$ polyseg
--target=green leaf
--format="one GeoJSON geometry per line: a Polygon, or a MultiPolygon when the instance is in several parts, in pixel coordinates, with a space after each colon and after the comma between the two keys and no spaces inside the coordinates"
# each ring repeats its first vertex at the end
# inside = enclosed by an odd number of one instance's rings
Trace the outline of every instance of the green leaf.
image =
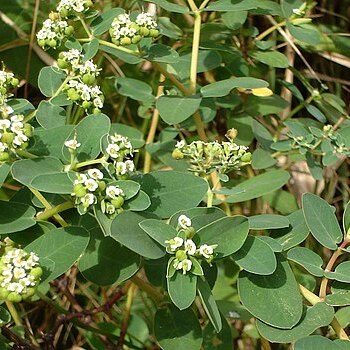
{"type": "Polygon", "coordinates": [[[350,348],[350,344],[348,340],[341,339],[337,339],[332,342],[338,346],[337,350],[349,350],[350,348]]]}
{"type": "Polygon", "coordinates": [[[208,282],[199,277],[197,280],[197,289],[200,299],[201,297],[202,304],[207,315],[210,320],[216,331],[216,332],[220,332],[222,328],[222,323],[221,316],[212,293],[209,285],[208,282]]]}
{"type": "Polygon", "coordinates": [[[283,54],[277,51],[254,51],[249,54],[252,58],[271,67],[282,68],[286,68],[289,66],[289,62],[287,57],[283,54]]]}
{"type": "Polygon", "coordinates": [[[348,290],[340,290],[342,291],[334,292],[331,294],[326,295],[326,299],[325,300],[328,305],[335,306],[346,306],[350,305],[350,291],[348,290]]]}
{"type": "Polygon", "coordinates": [[[334,279],[341,282],[350,283],[350,261],[347,261],[340,263],[336,268],[334,272],[326,271],[324,273],[326,277],[330,279],[334,279]]]}
{"type": "Polygon", "coordinates": [[[343,229],[345,233],[348,233],[348,231],[350,228],[350,202],[348,202],[345,207],[343,215],[343,229]]]}
{"type": "Polygon", "coordinates": [[[290,23],[287,23],[287,27],[291,35],[296,39],[300,41],[313,46],[317,46],[320,42],[321,37],[320,34],[317,29],[310,25],[301,25],[297,26],[290,23]]]}
{"type": "Polygon", "coordinates": [[[272,326],[284,329],[290,329],[298,323],[302,317],[303,307],[302,298],[299,291],[297,282],[291,269],[284,257],[280,254],[276,254],[277,262],[277,268],[273,274],[264,276],[249,273],[241,270],[238,281],[238,290],[241,301],[248,311],[262,321],[272,326]]]}
{"type": "Polygon", "coordinates": [[[162,221],[154,219],[148,219],[139,223],[139,226],[153,239],[157,242],[164,247],[166,247],[167,246],[165,242],[166,240],[170,240],[177,236],[177,231],[174,227],[169,225],[162,221]]]}
{"type": "Polygon", "coordinates": [[[266,194],[276,190],[280,188],[285,185],[288,181],[290,177],[289,172],[282,170],[273,170],[257,176],[242,182],[237,186],[232,189],[244,191],[242,193],[230,195],[227,200],[228,203],[236,203],[245,201],[260,197],[266,194]]]}
{"type": "Polygon", "coordinates": [[[311,307],[305,307],[304,313],[301,320],[296,326],[291,329],[280,329],[272,327],[258,320],[257,323],[257,328],[259,332],[262,336],[268,340],[273,343],[288,343],[293,342],[301,338],[308,336],[316,330],[322,327],[329,325],[332,320],[334,316],[334,309],[323,302],[320,302],[311,307]]]}
{"type": "Polygon", "coordinates": [[[127,63],[132,64],[137,64],[143,61],[143,59],[139,57],[139,55],[137,51],[136,50],[136,46],[132,45],[131,44],[128,48],[135,51],[135,54],[129,53],[122,50],[122,48],[120,49],[100,44],[100,50],[108,53],[122,60],[127,63]]]}
{"type": "Polygon", "coordinates": [[[159,6],[167,11],[175,13],[182,13],[180,14],[188,13],[189,11],[188,7],[185,6],[172,3],[166,0],[144,0],[147,2],[151,2],[158,5],[159,6]]]}
{"type": "Polygon", "coordinates": [[[284,215],[288,215],[298,210],[299,209],[295,196],[291,193],[285,190],[277,190],[277,191],[267,194],[263,196],[263,200],[268,203],[270,207],[274,209],[284,215]]]}
{"type": "Polygon", "coordinates": [[[90,26],[91,26],[92,32],[95,36],[99,36],[103,34],[109,30],[113,21],[114,18],[121,14],[125,12],[125,10],[121,8],[113,8],[109,10],[96,17],[92,22],[90,26]]]}
{"type": "Polygon", "coordinates": [[[248,115],[255,116],[273,114],[277,114],[285,109],[289,105],[287,101],[278,95],[275,94],[271,96],[265,97],[260,97],[252,95],[249,95],[245,103],[245,111],[250,114],[248,115]]]}
{"type": "Polygon", "coordinates": [[[179,343],[187,350],[200,350],[202,343],[202,331],[197,317],[191,309],[180,311],[170,304],[167,308],[161,308],[156,311],[154,322],[154,333],[157,340],[163,350],[179,350],[179,343]]]}
{"type": "Polygon", "coordinates": [[[302,5],[305,2],[302,0],[281,0],[281,6],[283,14],[285,18],[288,18],[294,14],[293,10],[295,9],[299,9],[302,5]]]}
{"type": "Polygon", "coordinates": [[[149,196],[143,191],[141,189],[137,194],[137,195],[130,199],[131,200],[126,201],[123,207],[125,210],[138,211],[143,211],[147,210],[150,207],[151,203],[149,196]]]}
{"type": "Polygon", "coordinates": [[[249,222],[249,228],[253,230],[274,229],[289,227],[289,221],[287,217],[279,215],[273,214],[261,214],[263,215],[258,215],[252,216],[248,218],[249,222]]]}
{"type": "Polygon", "coordinates": [[[234,78],[222,80],[205,86],[200,89],[201,93],[203,97],[220,97],[228,95],[232,89],[237,88],[237,87],[246,89],[261,88],[266,87],[269,85],[266,81],[259,79],[248,77],[240,77],[238,78],[234,78]]]}
{"type": "Polygon", "coordinates": [[[246,22],[248,14],[248,11],[239,11],[231,12],[233,11],[225,13],[221,15],[221,17],[225,25],[232,30],[236,30],[242,27],[245,22],[246,22]]]}
{"type": "Polygon", "coordinates": [[[203,349],[208,350],[233,350],[233,339],[232,335],[231,326],[221,314],[222,330],[218,333],[213,326],[211,322],[206,325],[203,331],[203,349]]]}
{"type": "Polygon", "coordinates": [[[61,107],[53,105],[50,101],[41,101],[37,110],[36,117],[36,118],[39,123],[43,128],[48,129],[65,125],[66,118],[66,114],[65,110],[61,107]]]}
{"type": "Polygon", "coordinates": [[[269,245],[271,249],[275,252],[282,252],[283,250],[283,248],[281,244],[275,239],[269,236],[256,236],[256,239],[261,240],[269,245]]]}
{"type": "MultiPolygon", "coordinates": [[[[110,127],[110,118],[100,112],[99,114],[95,114],[89,115],[82,119],[76,126],[66,140],[74,139],[75,135],[77,140],[81,145],[77,150],[77,161],[82,162],[95,159],[101,152],[101,148],[100,143],[103,136],[109,133],[110,127]]],[[[70,161],[70,154],[67,147],[63,146],[63,151],[67,161],[70,161]]]]}
{"type": "Polygon", "coordinates": [[[183,310],[191,306],[196,296],[197,276],[190,273],[184,274],[180,271],[176,271],[174,275],[167,279],[167,285],[168,291],[170,298],[174,304],[181,310],[183,310]]]}
{"type": "Polygon", "coordinates": [[[54,262],[54,266],[52,271],[52,264],[44,265],[44,269],[49,269],[49,273],[45,280],[50,281],[56,278],[67,271],[79,258],[88,245],[89,241],[89,233],[83,227],[71,226],[70,227],[56,228],[41,236],[26,247],[26,250],[34,252],[38,255],[41,260],[46,259],[49,261],[54,262]]]}
{"type": "Polygon", "coordinates": [[[158,17],[157,20],[158,26],[162,35],[175,39],[179,39],[183,34],[182,30],[176,25],[172,22],[171,21],[169,17],[158,17]]]}
{"type": "Polygon", "coordinates": [[[294,350],[340,350],[336,343],[333,342],[327,338],[323,337],[319,335],[313,335],[298,340],[294,345],[294,350]]]}
{"type": "Polygon", "coordinates": [[[119,214],[113,221],[111,227],[111,236],[118,242],[140,255],[150,259],[159,259],[165,255],[165,249],[148,236],[146,232],[139,227],[139,223],[149,218],[154,218],[154,215],[147,213],[138,213],[126,211],[119,214]]]}
{"type": "Polygon", "coordinates": [[[73,183],[70,177],[74,176],[74,172],[61,172],[59,173],[55,173],[49,174],[39,175],[32,179],[30,186],[40,191],[49,193],[62,194],[71,194],[73,187],[73,183]]]}
{"type": "Polygon", "coordinates": [[[226,12],[235,11],[243,11],[247,10],[256,9],[258,6],[258,1],[254,0],[218,0],[208,6],[203,10],[208,11],[222,11],[226,12]]]}
{"type": "Polygon", "coordinates": [[[285,251],[299,244],[305,240],[309,234],[309,230],[306,224],[303,214],[302,210],[299,210],[287,216],[290,223],[290,227],[285,229],[279,230],[272,232],[271,236],[277,240],[282,246],[285,251]]]}
{"type": "Polygon", "coordinates": [[[138,271],[141,261],[140,256],[136,254],[120,244],[110,237],[106,237],[105,238],[99,227],[90,231],[91,235],[89,244],[83,255],[80,259],[78,265],[80,271],[86,279],[98,285],[110,285],[114,283],[120,283],[128,279],[138,271]]]}
{"type": "Polygon", "coordinates": [[[265,169],[271,167],[277,163],[277,160],[272,157],[271,153],[261,148],[257,148],[253,153],[252,158],[252,167],[255,169],[265,169]]]}
{"type": "Polygon", "coordinates": [[[218,245],[214,252],[218,254],[217,258],[221,258],[227,256],[235,252],[241,248],[245,241],[247,237],[249,230],[249,224],[247,218],[240,216],[236,216],[234,217],[224,217],[213,222],[201,228],[197,233],[195,237],[199,239],[201,244],[213,245],[216,244],[218,245]]]}
{"type": "Polygon", "coordinates": [[[117,90],[120,95],[127,96],[135,100],[140,101],[151,101],[155,98],[152,93],[152,89],[150,85],[142,81],[135,79],[123,77],[118,77],[115,82],[115,86],[117,90]]]}
{"type": "Polygon", "coordinates": [[[2,186],[6,179],[9,173],[10,173],[11,167],[10,165],[6,163],[2,163],[0,166],[0,187],[2,186]]]}
{"type": "Polygon", "coordinates": [[[192,208],[198,205],[206,193],[208,188],[207,182],[201,178],[189,173],[184,173],[173,171],[160,171],[156,172],[152,172],[143,176],[140,181],[142,190],[148,194],[151,200],[151,205],[147,210],[162,218],[167,218],[179,210],[184,210],[192,208]]]}
{"type": "Polygon", "coordinates": [[[94,58],[97,53],[99,49],[99,41],[97,38],[93,38],[91,41],[83,45],[83,50],[84,54],[83,61],[85,62],[94,58]]]}
{"type": "Polygon", "coordinates": [[[128,200],[136,196],[139,192],[141,187],[139,183],[131,180],[120,180],[110,183],[110,185],[116,185],[121,188],[124,194],[125,201],[126,200],[128,200]]]}
{"type": "Polygon", "coordinates": [[[65,73],[57,68],[53,67],[45,67],[43,68],[42,68],[39,74],[38,81],[38,85],[40,90],[43,94],[44,96],[49,97],[53,96],[62,84],[66,77],[65,73]]]}
{"type": "Polygon", "coordinates": [[[178,63],[179,61],[179,55],[177,51],[170,47],[165,45],[159,44],[154,44],[145,50],[144,54],[144,58],[148,60],[149,61],[153,61],[163,63],[171,64],[178,63]]]}
{"type": "Polygon", "coordinates": [[[322,268],[323,262],[322,258],[317,254],[311,250],[307,248],[303,247],[295,247],[288,251],[287,256],[288,259],[300,265],[305,268],[308,272],[317,277],[323,277],[324,272],[322,268]]]}
{"type": "Polygon", "coordinates": [[[187,119],[196,112],[199,108],[202,98],[198,95],[185,97],[177,96],[169,96],[163,95],[158,98],[156,103],[156,107],[159,111],[161,117],[163,121],[170,125],[180,123],[187,119]]]}
{"type": "Polygon", "coordinates": [[[266,151],[270,152],[270,147],[273,143],[273,139],[269,131],[260,123],[257,120],[253,119],[252,122],[252,130],[254,135],[257,140],[261,145],[262,149],[266,150],[266,151]]]}
{"type": "Polygon", "coordinates": [[[10,234],[10,233],[22,231],[36,224],[35,216],[37,211],[32,207],[26,204],[14,202],[0,201],[0,230],[1,234],[10,234]]]}
{"type": "Polygon", "coordinates": [[[0,326],[2,326],[10,322],[11,320],[11,315],[6,309],[1,306],[0,307],[0,326]]]}
{"type": "Polygon", "coordinates": [[[254,236],[248,236],[245,242],[241,248],[236,252],[232,256],[232,257],[236,264],[240,266],[244,270],[255,274],[262,275],[270,275],[276,270],[277,264],[276,258],[274,252],[268,244],[254,236]]]}
{"type": "Polygon", "coordinates": [[[332,250],[337,249],[337,243],[340,243],[342,241],[343,235],[336,217],[330,205],[324,200],[316,195],[309,193],[305,193],[302,198],[303,211],[306,223],[315,239],[324,246],[332,250]]]}

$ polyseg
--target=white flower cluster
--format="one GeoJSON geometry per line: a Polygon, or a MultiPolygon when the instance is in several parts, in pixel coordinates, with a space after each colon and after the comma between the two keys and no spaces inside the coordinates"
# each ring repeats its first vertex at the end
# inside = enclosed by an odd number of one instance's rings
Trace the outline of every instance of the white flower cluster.
{"type": "MultiPolygon", "coordinates": [[[[15,78],[14,74],[10,72],[6,72],[5,70],[0,70],[0,107],[2,107],[6,104],[7,100],[7,98],[11,96],[8,91],[10,89],[17,87],[19,83],[19,79],[15,78]]],[[[11,113],[6,113],[9,114],[11,113]]]]}
{"type": "Polygon", "coordinates": [[[95,113],[99,113],[101,108],[103,107],[104,97],[100,88],[96,83],[96,78],[99,74],[100,70],[91,60],[84,61],[83,56],[79,50],[73,49],[65,52],[61,52],[57,61],[58,67],[66,71],[70,78],[64,89],[67,93],[68,98],[79,105],[87,111],[95,113]]]}
{"type": "Polygon", "coordinates": [[[137,44],[144,37],[156,37],[160,34],[156,22],[151,14],[147,13],[141,13],[137,16],[135,21],[131,21],[129,14],[121,14],[116,17],[113,21],[109,32],[111,37],[112,42],[117,45],[124,45],[137,44]]]}
{"type": "MultiPolygon", "coordinates": [[[[6,119],[0,119],[0,162],[8,160],[10,155],[9,153],[10,151],[15,153],[17,149],[23,149],[27,148],[29,139],[32,135],[32,127],[30,124],[24,123],[24,115],[11,115],[6,119]]],[[[10,114],[13,113],[13,109],[7,106],[7,110],[10,114]]]]}
{"type": "Polygon", "coordinates": [[[176,159],[181,159],[185,157],[189,158],[192,168],[190,170],[202,173],[210,173],[214,171],[217,171],[221,173],[225,173],[239,168],[240,165],[251,162],[251,154],[246,146],[238,145],[231,140],[229,141],[220,143],[216,141],[212,142],[195,141],[188,145],[184,141],[180,141],[177,143],[173,152],[173,157],[176,159]]]}
{"type": "Polygon", "coordinates": [[[60,0],[60,1],[56,8],[62,17],[67,17],[74,14],[79,14],[84,12],[88,10],[93,6],[93,2],[90,0],[60,0]]]}
{"type": "Polygon", "coordinates": [[[37,255],[32,252],[28,253],[22,249],[18,249],[13,247],[5,247],[6,253],[0,258],[0,296],[2,299],[6,299],[13,302],[19,302],[33,296],[43,271],[39,265],[39,259],[37,255]]]}
{"type": "Polygon", "coordinates": [[[108,135],[108,145],[106,148],[105,152],[113,162],[115,171],[115,175],[118,177],[122,177],[134,171],[135,167],[133,160],[132,161],[134,150],[131,143],[128,138],[118,134],[108,135]]]}
{"type": "Polygon", "coordinates": [[[175,258],[173,262],[173,267],[177,270],[182,270],[182,273],[185,274],[191,270],[193,266],[195,258],[201,258],[205,260],[209,263],[214,259],[214,250],[218,245],[209,245],[203,244],[197,247],[194,241],[190,237],[186,236],[181,237],[181,233],[186,232],[188,230],[192,231],[191,222],[190,218],[185,215],[180,215],[178,219],[178,225],[180,229],[179,235],[170,240],[166,240],[165,243],[167,244],[166,251],[170,254],[175,254],[175,258]]]}
{"type": "Polygon", "coordinates": [[[45,49],[52,48],[56,48],[61,45],[62,41],[63,41],[73,34],[74,28],[68,24],[68,23],[65,19],[61,19],[58,14],[53,13],[49,16],[52,17],[44,21],[42,28],[36,35],[38,41],[38,45],[45,49]]]}
{"type": "Polygon", "coordinates": [[[111,216],[118,213],[124,203],[124,193],[118,186],[106,183],[103,179],[104,175],[98,168],[88,169],[86,173],[77,173],[74,182],[74,187],[72,196],[76,197],[75,203],[79,208],[81,213],[86,213],[90,207],[100,202],[102,212],[103,212],[111,216]]]}

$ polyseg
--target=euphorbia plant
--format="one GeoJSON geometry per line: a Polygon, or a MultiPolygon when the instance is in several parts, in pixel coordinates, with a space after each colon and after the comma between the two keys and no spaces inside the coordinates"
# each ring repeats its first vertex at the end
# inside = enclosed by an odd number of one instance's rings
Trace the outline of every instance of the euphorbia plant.
{"type": "Polygon", "coordinates": [[[349,128],[344,104],[337,96],[323,91],[324,85],[315,87],[295,69],[278,49],[280,40],[297,49],[318,44],[321,34],[311,20],[314,2],[256,0],[180,1],[152,0],[120,7],[103,8],[101,3],[88,0],[60,0],[37,33],[38,45],[57,59],[52,66],[42,68],[38,77],[38,87],[45,98],[35,108],[28,100],[13,98],[12,92],[19,84],[19,79],[5,68],[0,73],[0,176],[4,198],[0,203],[0,232],[5,243],[0,264],[0,295],[7,305],[0,310],[3,323],[3,347],[64,348],[74,343],[58,336],[61,326],[72,321],[85,348],[173,349],[185,343],[186,350],[246,348],[272,349],[279,342],[280,348],[309,349],[348,349],[350,345],[342,317],[349,304],[349,207],[344,203],[336,213],[330,203],[337,184],[330,183],[325,200],[313,193],[304,193],[299,207],[289,188],[290,172],[297,161],[303,160],[316,180],[323,180],[323,171],[341,167],[349,152],[349,128]],[[37,322],[30,303],[18,307],[12,303],[26,301],[37,303],[39,298],[64,315],[55,322],[47,321],[41,334],[30,329],[37,322]],[[281,74],[281,69],[290,69],[307,95],[306,101],[297,86],[285,81],[275,86],[273,79],[281,74]],[[297,105],[287,114],[282,113],[289,103],[278,95],[282,86],[293,94],[297,105]],[[273,25],[260,33],[251,21],[266,15],[273,25]],[[296,118],[305,107],[309,118],[296,118]],[[27,310],[29,315],[24,323],[18,315],[27,310]],[[343,229],[337,222],[343,210],[343,229]],[[11,315],[17,327],[12,329],[11,315]],[[26,334],[17,333],[25,327],[26,334]]]}

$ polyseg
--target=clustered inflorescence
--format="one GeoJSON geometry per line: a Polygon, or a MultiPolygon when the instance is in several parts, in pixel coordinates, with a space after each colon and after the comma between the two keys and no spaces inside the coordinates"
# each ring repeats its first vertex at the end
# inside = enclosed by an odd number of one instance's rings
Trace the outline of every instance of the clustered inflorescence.
{"type": "Polygon", "coordinates": [[[220,173],[226,173],[234,170],[238,170],[240,166],[251,162],[251,154],[246,146],[238,145],[229,137],[227,137],[229,141],[220,143],[216,141],[211,142],[195,141],[188,145],[186,145],[185,141],[178,141],[173,152],[173,157],[176,159],[188,158],[192,167],[190,170],[200,173],[204,173],[207,174],[217,170],[220,173]]]}
{"type": "Polygon", "coordinates": [[[147,13],[141,13],[136,17],[135,21],[131,21],[129,14],[121,14],[116,17],[113,21],[110,30],[109,30],[112,42],[117,45],[126,45],[135,44],[139,43],[142,38],[147,37],[151,37],[153,38],[159,36],[159,31],[156,22],[151,14],[147,13]]]}
{"type": "Polygon", "coordinates": [[[123,179],[127,175],[135,170],[135,166],[132,159],[135,151],[133,148],[131,143],[128,138],[118,134],[108,135],[108,144],[105,150],[105,152],[109,159],[113,163],[113,167],[109,167],[109,171],[119,179],[123,179]]]}
{"type": "Polygon", "coordinates": [[[28,253],[22,249],[16,248],[11,246],[7,246],[0,260],[0,298],[13,302],[19,302],[27,299],[33,296],[40,281],[43,271],[39,264],[39,259],[37,255],[32,252],[28,253]]]}
{"type": "Polygon", "coordinates": [[[96,78],[99,74],[100,70],[91,60],[84,61],[84,57],[78,49],[72,49],[68,51],[60,53],[57,63],[59,68],[65,71],[68,76],[68,81],[63,89],[67,94],[68,98],[79,105],[87,111],[91,111],[97,114],[103,106],[104,101],[104,97],[100,88],[96,83],[96,78]]]}
{"type": "Polygon", "coordinates": [[[175,270],[182,270],[182,273],[185,274],[191,271],[195,265],[198,265],[197,258],[203,259],[210,264],[215,256],[214,250],[218,245],[210,245],[204,244],[197,246],[195,242],[192,239],[195,233],[194,227],[191,227],[192,223],[190,218],[185,215],[180,215],[178,219],[178,227],[179,231],[177,236],[170,240],[165,241],[166,245],[167,245],[166,250],[169,254],[174,254],[175,256],[171,263],[175,270]]]}
{"type": "Polygon", "coordinates": [[[74,180],[74,187],[72,195],[76,198],[75,203],[77,206],[80,213],[83,214],[87,212],[90,207],[100,202],[102,212],[108,214],[111,218],[122,211],[122,207],[124,203],[124,193],[117,185],[109,184],[103,179],[104,175],[99,169],[93,168],[84,173],[76,173],[76,180],[74,180]]]}
{"type": "Polygon", "coordinates": [[[0,163],[10,159],[11,154],[16,155],[17,150],[23,150],[27,148],[29,139],[32,135],[33,129],[31,125],[24,122],[24,116],[15,114],[13,108],[7,104],[8,100],[11,95],[8,90],[16,87],[19,83],[18,79],[14,77],[13,73],[10,73],[0,69],[0,163]]]}
{"type": "Polygon", "coordinates": [[[56,12],[51,12],[48,19],[44,21],[42,29],[37,33],[37,38],[39,46],[45,49],[52,48],[57,48],[74,33],[74,28],[68,22],[69,17],[73,17],[78,16],[83,13],[89,10],[93,5],[92,0],[61,0],[58,4],[56,8],[56,12]]]}

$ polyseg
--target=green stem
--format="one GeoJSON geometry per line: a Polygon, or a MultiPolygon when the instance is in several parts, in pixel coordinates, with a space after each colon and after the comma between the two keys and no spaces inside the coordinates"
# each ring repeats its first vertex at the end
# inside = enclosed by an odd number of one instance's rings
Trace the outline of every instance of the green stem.
{"type": "Polygon", "coordinates": [[[147,295],[151,297],[156,303],[161,303],[159,302],[163,301],[164,297],[158,290],[151,285],[135,275],[129,279],[142,290],[147,293],[147,295]]]}
{"type": "Polygon", "coordinates": [[[30,159],[34,159],[38,157],[37,156],[32,154],[27,151],[18,149],[17,151],[16,149],[16,154],[24,158],[30,159]]]}
{"type": "MultiPolygon", "coordinates": [[[[51,205],[41,193],[37,190],[33,188],[29,187],[28,187],[29,189],[35,196],[44,206],[46,210],[48,210],[52,209],[52,207],[51,205]]],[[[65,221],[59,214],[52,215],[58,223],[63,227],[69,226],[68,225],[65,221]]]]}
{"type": "MultiPolygon", "coordinates": [[[[314,305],[322,301],[319,297],[300,284],[299,285],[299,289],[303,297],[312,305],[314,305]]],[[[342,327],[340,325],[336,317],[334,317],[331,323],[331,327],[332,327],[339,338],[340,339],[346,340],[350,341],[346,333],[342,327]]]]}
{"type": "MultiPolygon", "coordinates": [[[[102,46],[103,45],[116,49],[124,52],[138,57],[140,56],[140,53],[136,51],[134,51],[123,46],[119,46],[107,41],[100,39],[99,38],[99,42],[102,46]]],[[[92,40],[90,39],[78,39],[78,41],[83,42],[89,42],[92,40]]]]}
{"type": "Polygon", "coordinates": [[[314,97],[315,96],[310,96],[308,99],[301,103],[292,110],[287,116],[284,120],[287,120],[291,118],[297,113],[304,108],[313,101],[314,97]]]}
{"type": "Polygon", "coordinates": [[[193,0],[188,0],[188,3],[192,11],[194,12],[198,11],[198,8],[193,0]]]}
{"type": "Polygon", "coordinates": [[[22,326],[22,321],[17,311],[17,310],[12,302],[5,300],[6,305],[14,321],[17,326],[22,326]]]}
{"type": "Polygon", "coordinates": [[[74,207],[74,203],[70,201],[67,201],[54,207],[50,209],[45,210],[44,212],[38,215],[37,215],[36,219],[39,220],[44,221],[50,218],[59,213],[72,208],[74,207]]]}
{"type": "Polygon", "coordinates": [[[86,23],[83,18],[84,17],[78,16],[79,20],[81,23],[86,33],[90,39],[90,42],[92,37],[92,36],[90,31],[86,23]]]}
{"type": "Polygon", "coordinates": [[[67,83],[70,79],[72,77],[68,76],[67,76],[60,86],[55,93],[49,100],[50,101],[54,98],[59,95],[67,83]]]}
{"type": "Polygon", "coordinates": [[[86,162],[77,163],[74,168],[74,170],[88,166],[97,164],[101,164],[105,162],[107,158],[104,156],[102,157],[94,160],[84,161],[86,162]]]}
{"type": "Polygon", "coordinates": [[[255,38],[256,41],[260,41],[273,32],[277,29],[286,25],[286,21],[285,20],[269,28],[263,32],[255,38]]]}

